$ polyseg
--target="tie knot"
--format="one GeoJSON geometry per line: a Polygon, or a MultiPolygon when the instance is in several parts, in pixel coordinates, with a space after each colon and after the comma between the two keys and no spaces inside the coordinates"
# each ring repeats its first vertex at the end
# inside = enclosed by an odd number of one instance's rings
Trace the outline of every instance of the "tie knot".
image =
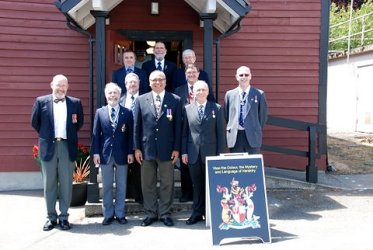
{"type": "Polygon", "coordinates": [[[158,94],[156,97],[156,101],[160,102],[161,100],[160,96],[158,94]]]}
{"type": "Polygon", "coordinates": [[[157,70],[163,71],[162,70],[161,62],[158,62],[157,65],[157,70]]]}
{"type": "Polygon", "coordinates": [[[127,68],[127,73],[132,73],[133,71],[133,69],[131,68],[127,68]]]}
{"type": "Polygon", "coordinates": [[[242,92],[242,98],[244,98],[246,94],[246,92],[242,92]]]}
{"type": "Polygon", "coordinates": [[[134,100],[134,96],[132,94],[131,96],[131,100],[133,101],[134,100]]]}
{"type": "Polygon", "coordinates": [[[54,101],[55,103],[64,102],[65,100],[65,98],[61,98],[59,99],[55,99],[54,101]]]}

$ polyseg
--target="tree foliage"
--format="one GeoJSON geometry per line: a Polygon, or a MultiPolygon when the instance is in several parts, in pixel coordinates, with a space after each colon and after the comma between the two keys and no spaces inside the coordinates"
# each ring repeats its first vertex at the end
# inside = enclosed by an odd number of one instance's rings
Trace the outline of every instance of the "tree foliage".
{"type": "MultiPolygon", "coordinates": [[[[335,4],[337,8],[338,11],[342,9],[347,10],[351,3],[351,0],[331,0],[331,2],[335,4]]],[[[373,2],[373,0],[354,0],[353,3],[353,9],[356,10],[361,8],[363,4],[368,2],[373,2]]]]}
{"type": "MultiPolygon", "coordinates": [[[[350,48],[355,48],[368,45],[373,44],[373,0],[370,0],[365,2],[360,8],[353,11],[352,15],[350,48]],[[369,15],[367,15],[362,18],[357,18],[369,13],[372,13],[369,15]],[[363,35],[358,33],[364,31],[365,31],[363,35]]],[[[330,30],[329,41],[330,39],[329,50],[344,51],[348,49],[348,43],[349,25],[350,11],[341,11],[340,7],[333,3],[330,10],[330,30]],[[344,38],[333,42],[334,39],[342,38],[343,36],[344,38]]]]}

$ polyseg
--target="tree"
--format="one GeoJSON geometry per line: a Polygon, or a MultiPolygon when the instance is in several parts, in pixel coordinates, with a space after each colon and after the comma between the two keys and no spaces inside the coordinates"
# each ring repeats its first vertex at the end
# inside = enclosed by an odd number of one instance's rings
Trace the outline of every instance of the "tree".
{"type": "MultiPolygon", "coordinates": [[[[336,7],[337,5],[338,10],[345,9],[346,11],[351,3],[351,0],[331,0],[332,3],[335,3],[336,7]]],[[[353,9],[355,10],[360,9],[363,4],[369,1],[372,2],[373,2],[373,0],[354,0],[353,3],[353,9]]]]}

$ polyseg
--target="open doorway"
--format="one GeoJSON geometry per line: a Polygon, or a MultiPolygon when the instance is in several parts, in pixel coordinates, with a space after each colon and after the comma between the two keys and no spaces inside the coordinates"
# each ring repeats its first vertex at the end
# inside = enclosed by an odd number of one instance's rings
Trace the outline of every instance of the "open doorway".
{"type": "Polygon", "coordinates": [[[192,43],[193,39],[192,32],[182,31],[154,31],[132,30],[127,30],[121,29],[119,30],[110,32],[108,38],[109,47],[112,47],[113,54],[112,59],[108,58],[108,70],[113,70],[122,66],[121,55],[124,51],[129,49],[134,51],[137,56],[137,67],[141,68],[142,63],[148,60],[152,59],[153,54],[151,52],[152,42],[161,41],[165,43],[167,51],[166,59],[175,63],[178,67],[182,67],[182,51],[189,48],[192,48],[192,43]]]}

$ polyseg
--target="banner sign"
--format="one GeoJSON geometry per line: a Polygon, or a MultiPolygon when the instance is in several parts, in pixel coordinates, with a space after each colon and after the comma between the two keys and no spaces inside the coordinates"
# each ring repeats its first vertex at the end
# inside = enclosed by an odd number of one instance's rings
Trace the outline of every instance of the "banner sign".
{"type": "Polygon", "coordinates": [[[228,154],[222,156],[206,157],[206,165],[207,171],[206,180],[207,195],[206,212],[212,232],[213,245],[219,245],[222,239],[231,238],[249,238],[260,239],[264,242],[271,242],[268,213],[263,161],[262,154],[251,155],[245,154],[228,154]]]}

